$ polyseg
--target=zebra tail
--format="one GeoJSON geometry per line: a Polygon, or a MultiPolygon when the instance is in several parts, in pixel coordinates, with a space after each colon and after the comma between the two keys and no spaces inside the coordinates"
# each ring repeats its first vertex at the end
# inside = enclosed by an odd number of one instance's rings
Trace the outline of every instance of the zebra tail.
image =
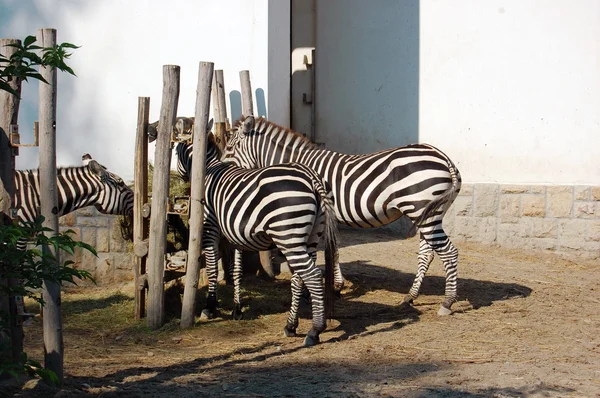
{"type": "Polygon", "coordinates": [[[327,319],[333,319],[334,315],[335,298],[334,279],[334,271],[338,250],[338,234],[337,221],[334,206],[334,199],[331,190],[326,191],[322,185],[323,192],[321,199],[322,207],[325,217],[325,229],[324,233],[325,241],[325,294],[324,301],[325,315],[327,319]]]}
{"type": "Polygon", "coordinates": [[[408,236],[413,236],[426,220],[439,208],[446,203],[450,205],[454,198],[460,190],[461,186],[461,177],[458,170],[450,160],[446,157],[452,182],[452,186],[441,195],[429,203],[418,218],[414,221],[412,226],[408,233],[408,236]]]}

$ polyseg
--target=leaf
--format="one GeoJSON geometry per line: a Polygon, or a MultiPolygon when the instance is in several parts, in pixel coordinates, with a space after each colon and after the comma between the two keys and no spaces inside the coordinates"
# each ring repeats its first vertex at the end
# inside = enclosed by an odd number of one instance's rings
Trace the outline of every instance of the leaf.
{"type": "Polygon", "coordinates": [[[31,35],[30,35],[26,37],[24,41],[24,47],[27,47],[34,43],[37,40],[35,36],[31,35]]]}

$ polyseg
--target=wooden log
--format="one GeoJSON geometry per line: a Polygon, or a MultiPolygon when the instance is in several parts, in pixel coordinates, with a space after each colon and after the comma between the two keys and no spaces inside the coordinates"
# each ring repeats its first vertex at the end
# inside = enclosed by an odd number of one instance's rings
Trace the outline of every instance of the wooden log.
{"type": "Polygon", "coordinates": [[[252,92],[251,87],[250,75],[248,70],[239,71],[241,87],[242,107],[242,115],[247,116],[254,115],[253,110],[252,92]]]}
{"type": "MultiPolygon", "coordinates": [[[[12,215],[12,199],[14,195],[14,185],[15,153],[10,145],[10,125],[17,125],[20,100],[20,96],[16,96],[4,90],[0,90],[0,223],[10,224],[12,215]]],[[[7,334],[0,332],[0,347],[11,347],[5,351],[0,351],[0,362],[6,357],[12,357],[13,362],[19,361],[23,350],[22,327],[18,316],[17,306],[15,300],[22,300],[22,297],[0,295],[0,313],[9,314],[7,334]]],[[[0,53],[9,58],[17,50],[8,44],[19,44],[20,40],[10,39],[0,39],[0,53]]],[[[14,77],[10,83],[11,88],[19,94],[21,93],[21,80],[14,77]]],[[[12,278],[0,280],[2,286],[7,287],[15,285],[18,281],[12,278]]]]}
{"type": "MultiPolygon", "coordinates": [[[[249,71],[245,70],[240,72],[241,93],[242,101],[242,114],[245,116],[249,116],[254,115],[253,111],[252,92],[249,71]]],[[[275,272],[270,253],[270,251],[261,251],[259,254],[260,263],[266,275],[271,278],[275,278],[275,272]]],[[[245,271],[252,271],[251,267],[246,266],[245,271]]]]}
{"type": "Polygon", "coordinates": [[[223,70],[214,70],[213,89],[212,96],[213,94],[214,118],[214,133],[221,150],[224,149],[226,142],[227,118],[226,100],[224,84],[224,77],[223,70]]]}
{"type": "MultiPolygon", "coordinates": [[[[140,276],[146,274],[146,266],[148,250],[148,218],[144,216],[144,205],[146,205],[148,200],[148,129],[150,97],[138,97],[138,115],[136,137],[136,143],[134,168],[134,253],[136,256],[134,263],[134,278],[136,286],[138,285],[140,276]]],[[[145,289],[135,289],[135,319],[142,319],[145,315],[145,289]]]]}
{"type": "Polygon", "coordinates": [[[185,329],[192,326],[194,322],[195,308],[199,277],[199,259],[201,255],[203,226],[203,201],[205,189],[206,135],[210,106],[211,84],[213,76],[214,64],[210,62],[200,62],[199,66],[193,142],[194,154],[192,161],[192,177],[190,201],[189,238],[187,266],[180,327],[185,329]]]}
{"type": "MultiPolygon", "coordinates": [[[[39,166],[41,214],[45,219],[43,225],[51,230],[45,234],[52,236],[58,232],[58,205],[56,167],[56,112],[57,90],[57,73],[55,68],[47,67],[39,67],[40,73],[49,84],[39,83],[39,166]]],[[[45,359],[45,368],[54,371],[62,384],[64,354],[60,300],[61,293],[59,284],[45,281],[43,287],[43,298],[45,303],[43,321],[43,332],[45,359]]],[[[37,36],[39,44],[44,48],[56,46],[56,29],[40,29],[37,36]]],[[[60,261],[58,252],[52,247],[45,246],[42,250],[55,256],[60,261]]]]}
{"type": "Polygon", "coordinates": [[[166,246],[166,236],[167,232],[166,217],[167,203],[169,192],[169,188],[171,153],[171,134],[176,118],[180,85],[180,66],[166,65],[163,68],[163,90],[155,153],[155,163],[153,175],[152,209],[150,219],[150,228],[148,262],[149,287],[148,296],[148,326],[153,330],[160,328],[164,322],[164,261],[166,246]]]}

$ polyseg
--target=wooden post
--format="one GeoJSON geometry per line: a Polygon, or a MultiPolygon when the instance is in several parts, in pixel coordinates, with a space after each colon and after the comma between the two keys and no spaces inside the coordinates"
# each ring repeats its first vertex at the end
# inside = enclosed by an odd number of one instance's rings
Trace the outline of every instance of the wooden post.
{"type": "MultiPolygon", "coordinates": [[[[214,133],[221,150],[223,150],[226,142],[227,120],[227,110],[226,106],[223,70],[215,70],[212,83],[213,89],[212,93],[213,97],[214,113],[214,133]]],[[[227,249],[222,251],[222,256],[218,266],[218,270],[219,280],[227,279],[228,275],[227,270],[229,264],[232,260],[232,250],[227,249]]],[[[230,245],[224,245],[225,249],[230,245]]]]}
{"type": "Polygon", "coordinates": [[[239,71],[241,87],[242,107],[242,115],[247,116],[254,115],[253,110],[253,106],[251,85],[249,71],[247,70],[239,71]]]}
{"type": "MultiPolygon", "coordinates": [[[[17,125],[20,97],[0,89],[0,201],[0,223],[9,223],[11,217],[12,199],[14,195],[15,152],[10,144],[10,125],[17,125]]],[[[0,334],[0,342],[8,344],[1,346],[11,347],[11,351],[0,352],[0,357],[11,356],[14,362],[20,360],[23,348],[22,329],[21,323],[18,318],[15,297],[0,296],[0,313],[8,314],[9,331],[10,335],[0,334]],[[10,338],[11,342],[7,343],[10,338]]],[[[9,58],[17,49],[7,45],[21,43],[17,39],[0,39],[0,53],[9,58]]],[[[14,77],[10,83],[12,89],[21,94],[21,80],[14,77]]],[[[19,282],[9,277],[9,279],[0,280],[3,285],[9,286],[19,282]]]]}
{"type": "Polygon", "coordinates": [[[199,66],[193,142],[194,154],[192,162],[189,231],[190,230],[184,293],[180,326],[187,329],[194,324],[195,307],[199,276],[199,261],[201,254],[203,226],[203,206],[202,201],[204,197],[205,187],[206,135],[210,105],[211,83],[213,72],[214,64],[210,62],[200,62],[199,66]]]}
{"type": "Polygon", "coordinates": [[[212,93],[213,97],[215,134],[222,147],[224,147],[227,122],[227,113],[225,96],[224,79],[223,70],[214,70],[213,91],[212,93]]]}
{"type": "Polygon", "coordinates": [[[148,300],[148,324],[151,329],[156,330],[164,324],[164,268],[166,244],[166,215],[169,190],[171,152],[171,136],[177,112],[180,83],[180,67],[173,65],[163,65],[163,91],[155,152],[153,178],[152,205],[150,219],[150,229],[148,263],[148,279],[149,283],[148,300]]]}
{"type": "MultiPolygon", "coordinates": [[[[49,84],[39,83],[39,168],[41,215],[45,217],[43,225],[51,230],[47,235],[55,235],[58,231],[58,222],[56,162],[56,112],[57,90],[57,73],[55,68],[49,67],[39,67],[40,73],[49,84]]],[[[63,360],[64,350],[63,343],[60,293],[60,285],[45,281],[43,287],[43,298],[45,303],[43,321],[43,331],[45,358],[45,367],[55,372],[62,384],[63,376],[63,360]]],[[[43,48],[56,47],[56,29],[39,29],[37,40],[43,48]]],[[[51,253],[59,261],[59,253],[54,248],[46,246],[42,248],[45,253],[51,253]]]]}
{"type": "Polygon", "coordinates": [[[135,296],[135,315],[136,319],[142,319],[145,315],[145,288],[141,278],[146,272],[146,268],[148,249],[148,222],[147,218],[143,217],[143,207],[148,201],[148,131],[149,111],[150,97],[138,97],[138,115],[136,139],[136,147],[134,169],[134,244],[136,259],[134,266],[135,296]]]}
{"type": "MultiPolygon", "coordinates": [[[[242,108],[242,114],[245,116],[249,116],[254,115],[253,111],[252,92],[249,71],[245,70],[239,72],[241,86],[242,108]]],[[[259,254],[260,263],[266,275],[271,278],[275,277],[270,251],[261,251],[259,254]]]]}

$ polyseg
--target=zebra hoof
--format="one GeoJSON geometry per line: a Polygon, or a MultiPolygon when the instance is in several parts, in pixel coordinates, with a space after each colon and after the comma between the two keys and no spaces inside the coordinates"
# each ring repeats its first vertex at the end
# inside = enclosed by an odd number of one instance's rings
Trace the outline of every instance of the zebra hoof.
{"type": "Polygon", "coordinates": [[[403,302],[410,305],[413,304],[414,298],[410,295],[406,295],[403,300],[403,302]]]}
{"type": "Polygon", "coordinates": [[[284,333],[285,337],[296,337],[296,330],[295,328],[291,328],[287,326],[285,326],[284,329],[284,333]]]}
{"type": "Polygon", "coordinates": [[[243,318],[243,312],[238,308],[234,308],[232,315],[232,318],[235,320],[242,320],[243,318]]]}
{"type": "Polygon", "coordinates": [[[452,314],[452,310],[451,309],[446,307],[442,305],[439,309],[438,312],[438,316],[447,316],[452,314]]]}
{"type": "Polygon", "coordinates": [[[320,341],[319,337],[318,335],[314,336],[311,336],[309,332],[306,337],[304,341],[304,346],[307,347],[313,346],[318,344],[320,341]]]}
{"type": "Polygon", "coordinates": [[[200,319],[205,320],[214,318],[214,313],[207,309],[203,309],[201,313],[200,319]]]}

